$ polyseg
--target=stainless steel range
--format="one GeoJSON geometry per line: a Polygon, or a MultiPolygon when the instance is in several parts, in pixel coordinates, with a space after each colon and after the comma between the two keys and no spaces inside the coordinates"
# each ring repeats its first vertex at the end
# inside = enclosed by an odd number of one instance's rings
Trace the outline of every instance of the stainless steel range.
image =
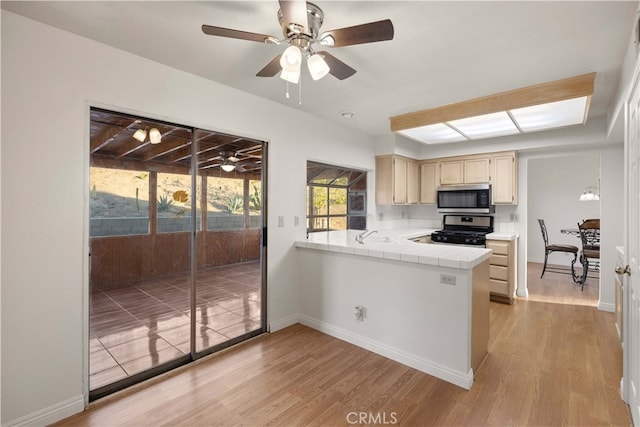
{"type": "Polygon", "coordinates": [[[458,244],[478,246],[485,246],[486,240],[486,235],[493,232],[494,216],[468,215],[461,215],[449,214],[443,216],[443,229],[436,231],[431,234],[431,239],[433,243],[439,243],[458,244]]]}

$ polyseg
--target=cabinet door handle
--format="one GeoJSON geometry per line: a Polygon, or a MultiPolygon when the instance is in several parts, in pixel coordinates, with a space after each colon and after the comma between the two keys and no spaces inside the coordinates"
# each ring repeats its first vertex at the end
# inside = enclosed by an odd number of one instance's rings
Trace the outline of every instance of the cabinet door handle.
{"type": "Polygon", "coordinates": [[[631,275],[631,270],[629,265],[626,265],[624,268],[619,266],[615,268],[615,273],[620,275],[624,274],[631,275]]]}

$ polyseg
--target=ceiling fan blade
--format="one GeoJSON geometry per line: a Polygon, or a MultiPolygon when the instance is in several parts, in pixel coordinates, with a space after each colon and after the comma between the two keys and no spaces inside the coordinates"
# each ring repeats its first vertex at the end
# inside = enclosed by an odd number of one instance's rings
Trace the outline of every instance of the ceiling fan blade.
{"type": "Polygon", "coordinates": [[[236,165],[236,170],[241,173],[247,172],[251,169],[247,169],[250,168],[254,170],[259,168],[260,166],[259,164],[248,162],[243,162],[245,163],[240,163],[236,165]]]}
{"type": "Polygon", "coordinates": [[[333,44],[327,42],[327,45],[337,47],[347,46],[388,40],[392,40],[394,36],[394,29],[391,20],[387,19],[381,21],[373,22],[365,24],[333,30],[323,33],[320,38],[321,40],[327,37],[333,38],[333,44]]]}
{"type": "Polygon", "coordinates": [[[288,26],[289,30],[296,32],[304,32],[308,29],[307,4],[305,0],[279,0],[280,8],[284,21],[288,26]]]}
{"type": "Polygon", "coordinates": [[[207,25],[202,25],[202,30],[205,34],[210,35],[244,40],[253,41],[261,43],[265,43],[271,39],[275,39],[275,37],[262,34],[248,32],[244,31],[225,28],[207,25]]]}
{"type": "Polygon", "coordinates": [[[276,75],[282,68],[280,62],[281,55],[282,54],[278,55],[256,74],[256,76],[263,77],[272,77],[276,75]]]}
{"type": "Polygon", "coordinates": [[[325,51],[316,52],[323,57],[330,69],[329,73],[341,80],[343,80],[351,76],[356,73],[356,70],[351,67],[327,52],[325,51]]]}

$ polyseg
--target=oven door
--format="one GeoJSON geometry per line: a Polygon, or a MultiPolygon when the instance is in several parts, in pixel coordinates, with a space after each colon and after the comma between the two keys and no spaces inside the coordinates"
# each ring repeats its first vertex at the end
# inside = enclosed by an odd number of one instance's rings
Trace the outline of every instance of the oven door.
{"type": "Polygon", "coordinates": [[[437,204],[438,212],[443,213],[476,213],[487,214],[495,212],[495,208],[491,203],[491,188],[490,184],[474,184],[476,185],[448,186],[439,187],[437,193],[437,204]]]}

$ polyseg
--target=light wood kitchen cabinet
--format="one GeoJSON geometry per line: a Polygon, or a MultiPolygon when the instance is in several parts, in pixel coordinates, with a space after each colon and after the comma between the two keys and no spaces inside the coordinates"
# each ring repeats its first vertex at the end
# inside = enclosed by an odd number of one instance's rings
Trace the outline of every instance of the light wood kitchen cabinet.
{"type": "Polygon", "coordinates": [[[464,159],[464,174],[463,179],[465,184],[478,183],[487,183],[490,179],[490,157],[481,157],[475,158],[464,159]]]}
{"type": "Polygon", "coordinates": [[[406,185],[406,189],[407,195],[406,203],[411,204],[417,204],[420,199],[420,187],[419,166],[418,162],[414,161],[407,161],[406,185]]]}
{"type": "Polygon", "coordinates": [[[393,184],[392,203],[402,204],[407,203],[407,161],[400,158],[394,158],[392,161],[392,180],[393,184]]]}
{"type": "Polygon", "coordinates": [[[440,184],[439,167],[439,162],[424,162],[420,164],[420,203],[425,204],[435,204],[437,201],[437,189],[440,184]]]}
{"type": "Polygon", "coordinates": [[[382,205],[397,204],[437,204],[437,188],[441,185],[449,185],[490,183],[492,187],[492,204],[497,205],[518,205],[518,168],[517,153],[513,151],[453,157],[420,161],[397,155],[376,156],[376,204],[382,205]]]}
{"type": "Polygon", "coordinates": [[[491,177],[490,182],[492,186],[492,200],[493,204],[514,205],[518,204],[517,193],[518,183],[517,157],[515,152],[506,152],[502,153],[495,153],[491,155],[491,177]]]}
{"type": "Polygon", "coordinates": [[[402,204],[417,203],[419,199],[419,181],[418,164],[415,160],[400,156],[394,155],[376,156],[376,169],[375,171],[376,193],[375,197],[377,205],[402,204]]]}
{"type": "Polygon", "coordinates": [[[464,184],[464,164],[462,159],[458,159],[454,160],[440,160],[440,185],[447,185],[464,184]]]}
{"type": "Polygon", "coordinates": [[[490,299],[493,301],[512,304],[516,301],[514,296],[517,276],[517,258],[516,253],[517,249],[517,239],[508,241],[502,240],[488,240],[486,242],[486,247],[493,251],[490,261],[489,277],[490,283],[490,299]]]}
{"type": "Polygon", "coordinates": [[[488,183],[490,179],[490,155],[484,156],[468,156],[440,160],[440,183],[443,185],[468,184],[483,183],[488,183]]]}

